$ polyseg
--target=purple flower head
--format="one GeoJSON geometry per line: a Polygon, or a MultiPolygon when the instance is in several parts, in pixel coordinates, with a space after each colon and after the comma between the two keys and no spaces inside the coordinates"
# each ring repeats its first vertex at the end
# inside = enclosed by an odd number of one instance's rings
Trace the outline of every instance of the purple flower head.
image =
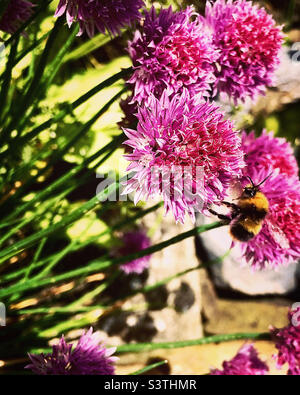
{"type": "Polygon", "coordinates": [[[11,0],[8,5],[5,11],[0,20],[0,30],[11,34],[15,33],[21,26],[25,22],[29,19],[32,14],[32,11],[34,6],[31,2],[24,0],[11,0]]]}
{"type": "Polygon", "coordinates": [[[63,335],[58,344],[54,346],[51,354],[43,354],[37,355],[33,354],[29,354],[31,364],[27,365],[26,368],[30,369],[35,373],[41,375],[114,375],[114,363],[118,358],[110,356],[115,352],[115,348],[107,349],[101,343],[99,346],[100,338],[100,332],[93,332],[92,327],[86,333],[81,336],[75,348],[73,348],[73,344],[66,343],[63,335]]]}
{"type": "Polygon", "coordinates": [[[211,28],[214,39],[214,43],[220,52],[220,56],[217,62],[216,69],[216,76],[215,91],[228,94],[236,103],[239,99],[243,101],[247,97],[253,98],[258,94],[264,93],[265,87],[272,84],[272,79],[274,72],[279,64],[279,53],[283,40],[283,36],[281,27],[276,26],[275,22],[272,17],[264,9],[252,4],[252,1],[240,0],[217,0],[212,4],[208,0],[206,8],[206,20],[209,27],[211,28]]]}
{"type": "MultiPolygon", "coordinates": [[[[122,240],[122,247],[118,251],[118,256],[124,256],[135,253],[147,248],[151,246],[150,240],[147,236],[143,231],[139,230],[139,231],[124,233],[122,240]]],[[[121,265],[120,268],[127,274],[135,273],[140,274],[146,269],[148,268],[150,259],[150,255],[135,259],[134,260],[121,265]]]]}
{"type": "Polygon", "coordinates": [[[268,366],[263,362],[259,359],[258,354],[256,350],[252,344],[245,344],[238,352],[236,356],[230,361],[224,361],[222,367],[223,365],[223,370],[215,369],[211,371],[210,375],[265,375],[269,370],[268,366]]]}
{"type": "Polygon", "coordinates": [[[254,131],[249,134],[242,132],[242,143],[246,158],[246,161],[249,168],[262,169],[269,170],[270,168],[274,170],[279,169],[280,173],[284,174],[288,177],[298,177],[299,170],[292,146],[285,138],[275,138],[273,132],[268,133],[266,130],[263,130],[262,135],[256,138],[254,131]]]}
{"type": "Polygon", "coordinates": [[[145,5],[143,0],[61,0],[54,16],[59,17],[66,13],[67,22],[70,27],[74,21],[79,23],[80,27],[79,36],[85,31],[90,37],[94,36],[96,30],[102,33],[109,32],[114,35],[120,34],[120,29],[128,25],[141,18],[140,9],[145,5]]]}
{"type": "Polygon", "coordinates": [[[244,164],[239,135],[234,131],[232,122],[224,119],[223,115],[215,105],[207,103],[199,96],[191,97],[188,91],[184,90],[181,95],[175,95],[171,100],[165,91],[160,100],[150,95],[148,106],[140,107],[137,114],[138,122],[137,130],[123,129],[129,139],[124,143],[133,148],[133,152],[126,157],[131,163],[127,169],[135,173],[128,182],[124,193],[135,192],[135,203],[142,198],[146,199],[161,196],[165,203],[165,212],[172,211],[177,221],[184,222],[185,213],[189,214],[194,221],[195,211],[201,211],[209,204],[220,201],[224,198],[231,179],[240,175],[244,164]]]}
{"type": "Polygon", "coordinates": [[[300,375],[300,307],[294,310],[289,312],[289,317],[290,323],[285,327],[281,329],[272,328],[271,333],[275,342],[278,353],[275,357],[277,361],[277,367],[280,368],[284,365],[288,363],[288,375],[300,375]]]}
{"type": "Polygon", "coordinates": [[[295,261],[300,258],[300,182],[298,178],[298,168],[290,146],[284,139],[275,138],[270,134],[264,133],[256,139],[252,132],[249,136],[242,134],[242,147],[245,152],[245,161],[247,165],[244,169],[244,176],[250,176],[255,184],[257,185],[266,178],[269,177],[260,187],[261,192],[263,192],[269,201],[269,212],[258,235],[246,243],[239,243],[242,250],[244,259],[255,269],[275,268],[280,265],[286,265],[295,261]]]}
{"type": "Polygon", "coordinates": [[[129,53],[133,63],[134,73],[127,83],[132,84],[134,92],[134,100],[139,104],[147,102],[151,92],[158,99],[166,88],[168,96],[181,91],[184,87],[194,94],[199,92],[206,93],[215,79],[213,63],[219,56],[212,43],[212,38],[198,14],[194,11],[194,7],[188,7],[185,11],[173,12],[171,7],[167,9],[162,9],[158,16],[153,6],[150,11],[145,13],[145,19],[142,30],[138,30],[135,34],[133,41],[129,43],[129,53]]]}

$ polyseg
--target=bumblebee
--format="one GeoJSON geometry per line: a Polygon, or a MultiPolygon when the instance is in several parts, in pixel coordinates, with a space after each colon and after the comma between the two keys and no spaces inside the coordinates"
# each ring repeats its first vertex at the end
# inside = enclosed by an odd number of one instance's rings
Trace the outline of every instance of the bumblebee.
{"type": "Polygon", "coordinates": [[[209,209],[210,212],[226,223],[230,225],[230,233],[233,239],[240,242],[246,242],[252,239],[257,235],[258,235],[262,228],[269,211],[269,203],[267,197],[261,192],[259,188],[270,176],[270,175],[256,186],[249,176],[250,183],[244,188],[240,197],[236,199],[237,203],[231,203],[224,201],[221,203],[231,209],[230,215],[222,215],[211,209],[209,209]]]}

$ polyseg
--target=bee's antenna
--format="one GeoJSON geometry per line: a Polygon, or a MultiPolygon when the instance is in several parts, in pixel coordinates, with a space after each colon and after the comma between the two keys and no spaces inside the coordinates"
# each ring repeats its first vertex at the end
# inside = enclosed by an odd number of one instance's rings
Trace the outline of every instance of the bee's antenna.
{"type": "Polygon", "coordinates": [[[250,181],[253,187],[255,187],[255,185],[251,177],[249,176],[247,176],[247,177],[250,181]]]}
{"type": "Polygon", "coordinates": [[[264,182],[268,180],[273,173],[271,172],[263,181],[256,186],[257,187],[261,186],[264,182]]]}

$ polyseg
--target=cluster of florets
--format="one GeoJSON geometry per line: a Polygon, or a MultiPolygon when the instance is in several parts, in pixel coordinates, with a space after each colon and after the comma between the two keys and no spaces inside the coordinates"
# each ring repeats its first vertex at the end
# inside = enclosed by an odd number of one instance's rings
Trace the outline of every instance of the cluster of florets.
{"type": "Polygon", "coordinates": [[[223,362],[223,370],[215,369],[211,371],[210,375],[265,375],[269,370],[268,366],[259,358],[256,350],[252,344],[245,344],[238,352],[232,360],[223,362]]]}
{"type": "Polygon", "coordinates": [[[143,0],[64,0],[60,0],[55,16],[59,17],[66,13],[67,22],[70,27],[74,22],[78,22],[80,27],[80,35],[85,31],[91,38],[97,30],[102,33],[108,32],[114,35],[120,34],[120,29],[125,27],[140,19],[141,15],[139,10],[145,5],[143,0]]]}
{"type": "Polygon", "coordinates": [[[160,100],[151,95],[147,106],[139,108],[137,116],[138,120],[137,130],[123,129],[128,139],[125,144],[132,148],[132,153],[126,156],[131,163],[127,170],[133,171],[134,175],[129,181],[124,193],[135,192],[135,203],[142,198],[146,199],[161,196],[165,203],[166,212],[172,211],[177,222],[184,222],[185,212],[194,220],[196,211],[201,212],[209,205],[224,198],[232,178],[240,176],[244,164],[240,138],[234,129],[231,121],[225,120],[218,107],[202,100],[201,96],[193,96],[185,89],[181,95],[175,95],[171,100],[165,91],[160,100]]]}
{"type": "MultiPolygon", "coordinates": [[[[192,94],[200,93],[206,96],[213,96],[224,92],[236,102],[249,97],[253,98],[258,94],[264,93],[266,86],[272,84],[273,75],[279,64],[279,54],[283,39],[282,30],[264,8],[259,7],[246,0],[217,0],[212,4],[207,0],[205,18],[196,13],[193,7],[188,7],[184,10],[173,12],[172,8],[162,9],[158,13],[153,6],[150,11],[144,11],[143,22],[129,45],[128,50],[133,63],[133,74],[128,81],[133,91],[133,102],[139,104],[146,103],[151,93],[159,98],[165,89],[169,95],[180,93],[185,87],[192,94]]],[[[65,13],[69,27],[74,22],[79,22],[81,35],[85,31],[91,38],[97,30],[103,33],[107,31],[114,35],[119,34],[121,28],[141,19],[140,9],[145,5],[143,0],[60,0],[55,16],[61,16],[65,13]]],[[[16,2],[27,3],[23,0],[14,0],[16,2]]]]}
{"type": "MultiPolygon", "coordinates": [[[[296,307],[289,311],[288,318],[289,322],[286,327],[279,329],[271,327],[270,332],[273,341],[278,351],[276,355],[273,356],[276,361],[278,370],[287,365],[287,375],[300,375],[300,307],[296,307]]],[[[229,361],[223,361],[222,370],[216,369],[211,370],[211,375],[264,375],[268,373],[269,369],[265,362],[260,359],[256,350],[252,344],[245,344],[238,352],[234,358],[229,361]]]]}
{"type": "MultiPolygon", "coordinates": [[[[128,232],[124,234],[121,240],[122,245],[120,247],[117,252],[117,256],[125,256],[133,254],[148,248],[151,244],[149,237],[146,234],[144,230],[140,229],[135,231],[128,232]]],[[[148,268],[151,255],[140,257],[132,260],[119,266],[124,273],[129,274],[133,273],[140,274],[146,269],[148,268]]]]}
{"type": "Polygon", "coordinates": [[[285,327],[281,329],[272,328],[271,332],[277,348],[278,349],[278,353],[275,357],[277,361],[277,366],[279,369],[286,364],[288,365],[288,375],[300,375],[300,307],[290,311],[288,316],[289,320],[289,324],[285,327]]]}
{"type": "Polygon", "coordinates": [[[215,93],[225,93],[236,102],[240,99],[243,100],[247,97],[253,98],[259,94],[264,93],[266,87],[272,84],[273,76],[275,71],[279,64],[279,54],[283,40],[282,28],[277,26],[271,15],[268,14],[264,8],[260,8],[256,5],[253,5],[251,1],[243,0],[218,0],[213,3],[207,2],[206,13],[206,21],[211,29],[213,36],[213,41],[219,52],[219,57],[216,64],[215,72],[216,78],[215,89],[215,93]]]}
{"type": "Polygon", "coordinates": [[[260,136],[256,138],[254,130],[248,134],[246,132],[242,132],[242,144],[246,162],[249,169],[256,169],[256,171],[262,170],[269,171],[278,169],[281,174],[285,175],[289,178],[298,178],[299,169],[296,158],[294,154],[294,151],[291,145],[285,138],[275,137],[273,132],[268,132],[264,129],[260,136]]]}
{"type": "Polygon", "coordinates": [[[167,9],[162,9],[157,16],[154,6],[150,11],[146,12],[142,30],[136,31],[133,41],[129,43],[129,53],[133,63],[133,73],[128,82],[133,88],[133,100],[139,104],[148,102],[150,93],[159,98],[164,90],[171,96],[176,93],[180,93],[185,87],[192,94],[202,93],[207,96],[211,84],[215,81],[213,62],[217,60],[218,54],[212,42],[212,37],[207,33],[205,25],[199,15],[195,12],[193,7],[188,7],[185,11],[173,12],[171,7],[167,9]]]}
{"type": "Polygon", "coordinates": [[[250,1],[242,0],[231,1],[217,0],[213,5],[207,1],[205,18],[196,13],[193,7],[188,7],[185,11],[173,12],[171,8],[162,10],[157,14],[154,6],[149,12],[145,12],[145,19],[142,27],[136,31],[134,38],[129,44],[129,53],[132,59],[134,72],[132,76],[128,81],[133,90],[133,101],[139,104],[146,103],[151,93],[159,99],[164,89],[170,95],[180,92],[186,87],[192,94],[201,93],[205,96],[215,96],[221,93],[225,93],[236,102],[249,97],[253,98],[259,94],[264,93],[266,87],[272,84],[273,75],[279,64],[279,54],[283,39],[282,29],[276,25],[274,20],[263,8],[259,8],[250,1]]]}
{"type": "Polygon", "coordinates": [[[0,19],[0,30],[11,34],[15,33],[21,26],[25,22],[29,19],[33,12],[34,4],[26,0],[11,0],[8,4],[4,12],[4,13],[0,19]]]}
{"type": "Polygon", "coordinates": [[[102,343],[100,345],[101,337],[99,332],[93,332],[92,327],[90,330],[83,334],[75,347],[73,345],[66,342],[63,335],[58,344],[53,346],[52,353],[46,354],[29,354],[31,362],[26,368],[30,369],[35,373],[41,375],[114,375],[114,364],[117,359],[118,358],[110,356],[115,352],[115,348],[107,349],[102,343]]]}

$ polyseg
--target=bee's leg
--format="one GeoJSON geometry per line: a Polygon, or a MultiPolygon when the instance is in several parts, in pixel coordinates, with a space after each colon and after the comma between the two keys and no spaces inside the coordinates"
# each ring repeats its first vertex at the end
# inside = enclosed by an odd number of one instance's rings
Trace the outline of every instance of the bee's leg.
{"type": "Polygon", "coordinates": [[[221,220],[229,224],[231,222],[231,218],[225,215],[220,214],[215,211],[211,209],[208,209],[209,212],[215,216],[216,216],[221,220]]]}
{"type": "Polygon", "coordinates": [[[240,209],[239,206],[234,203],[227,202],[225,201],[220,202],[227,207],[231,208],[232,210],[230,215],[231,219],[232,220],[236,218],[240,213],[240,209]]]}
{"type": "Polygon", "coordinates": [[[221,203],[226,206],[235,210],[239,210],[239,208],[235,203],[225,202],[227,201],[222,201],[221,203]]]}

